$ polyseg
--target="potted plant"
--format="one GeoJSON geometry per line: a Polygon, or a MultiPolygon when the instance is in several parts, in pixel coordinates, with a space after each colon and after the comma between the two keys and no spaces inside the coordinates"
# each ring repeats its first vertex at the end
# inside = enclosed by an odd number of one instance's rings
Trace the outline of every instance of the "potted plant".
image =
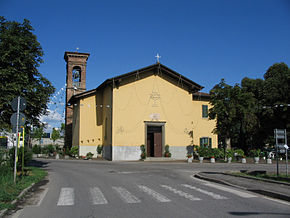
{"type": "Polygon", "coordinates": [[[226,156],[228,164],[229,162],[230,164],[234,155],[234,151],[230,149],[229,148],[226,152],[226,156]]]}
{"type": "Polygon", "coordinates": [[[78,157],[79,151],[79,147],[75,146],[71,148],[70,152],[73,157],[76,158],[77,155],[78,157]]]}
{"type": "Polygon", "coordinates": [[[102,157],[103,146],[102,145],[98,145],[97,148],[97,157],[100,158],[102,157]]]}
{"type": "Polygon", "coordinates": [[[268,164],[272,164],[272,161],[270,152],[267,152],[266,155],[267,156],[266,163],[268,164]]]}
{"type": "Polygon", "coordinates": [[[210,161],[210,163],[215,163],[215,157],[213,156],[211,156],[210,161]]]}
{"type": "Polygon", "coordinates": [[[252,149],[254,150],[250,150],[250,154],[254,159],[255,164],[258,164],[259,163],[259,159],[261,152],[261,150],[259,149],[252,149]]]}
{"type": "Polygon", "coordinates": [[[141,151],[141,155],[140,156],[141,160],[147,159],[146,158],[146,152],[145,145],[141,145],[140,147],[141,151]]]}
{"type": "Polygon", "coordinates": [[[193,157],[194,156],[190,153],[187,154],[187,159],[188,163],[192,163],[193,157]]]}
{"type": "Polygon", "coordinates": [[[207,155],[207,148],[203,147],[197,147],[198,158],[199,158],[200,163],[204,163],[203,162],[204,157],[207,155]]]}
{"type": "Polygon", "coordinates": [[[171,157],[171,154],[169,150],[169,145],[166,145],[165,148],[164,156],[167,157],[171,157]]]}
{"type": "Polygon", "coordinates": [[[89,160],[93,158],[94,154],[90,152],[89,151],[86,155],[86,159],[88,159],[89,160]]]}
{"type": "Polygon", "coordinates": [[[243,155],[241,160],[243,164],[244,163],[245,165],[246,161],[246,157],[247,156],[243,155]]]}

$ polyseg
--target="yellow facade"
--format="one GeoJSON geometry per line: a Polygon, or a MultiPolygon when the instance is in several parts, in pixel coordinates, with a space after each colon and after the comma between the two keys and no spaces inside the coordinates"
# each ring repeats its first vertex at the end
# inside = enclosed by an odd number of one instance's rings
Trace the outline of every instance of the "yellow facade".
{"type": "Polygon", "coordinates": [[[164,151],[164,146],[168,144],[173,158],[180,159],[185,159],[187,151],[185,146],[192,145],[192,140],[194,145],[200,145],[200,138],[205,137],[211,138],[212,147],[217,147],[217,136],[211,133],[215,126],[215,121],[202,117],[202,105],[209,105],[209,102],[204,100],[193,100],[193,94],[186,90],[183,83],[164,74],[160,76],[153,72],[147,72],[142,75],[120,80],[117,86],[113,83],[97,89],[93,95],[79,97],[75,104],[79,106],[74,107],[74,111],[73,146],[80,146],[80,155],[84,155],[89,151],[96,154],[96,147],[100,144],[104,145],[104,156],[109,159],[116,160],[138,160],[140,157],[140,145],[148,143],[148,127],[153,125],[162,126],[162,154],[164,151]]]}

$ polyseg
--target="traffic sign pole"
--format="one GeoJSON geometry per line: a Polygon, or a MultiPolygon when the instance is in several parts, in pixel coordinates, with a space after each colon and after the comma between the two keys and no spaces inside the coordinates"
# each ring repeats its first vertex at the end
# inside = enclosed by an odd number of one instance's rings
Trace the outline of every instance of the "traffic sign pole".
{"type": "MultiPolygon", "coordinates": [[[[15,150],[15,154],[14,169],[14,183],[16,183],[16,179],[17,167],[17,157],[18,141],[18,135],[17,136],[15,150]]],[[[20,96],[18,96],[17,107],[17,121],[16,130],[16,134],[18,134],[18,129],[19,118],[20,102],[20,96]]]]}
{"type": "Polygon", "coordinates": [[[285,131],[285,136],[286,134],[285,141],[285,145],[284,146],[286,150],[286,177],[288,177],[288,150],[289,148],[287,144],[287,138],[286,129],[285,131]]]}
{"type": "Polygon", "coordinates": [[[25,136],[25,129],[23,126],[22,142],[23,140],[22,147],[22,178],[24,175],[24,150],[25,136]]]}

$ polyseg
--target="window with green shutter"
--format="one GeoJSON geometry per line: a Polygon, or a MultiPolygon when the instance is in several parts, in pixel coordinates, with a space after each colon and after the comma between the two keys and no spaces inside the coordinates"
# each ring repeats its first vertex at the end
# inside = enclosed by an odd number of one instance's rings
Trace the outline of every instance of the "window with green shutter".
{"type": "Polygon", "coordinates": [[[200,138],[200,145],[201,147],[205,147],[212,148],[212,139],[209,137],[204,137],[200,138]]]}
{"type": "Polygon", "coordinates": [[[202,105],[202,118],[208,118],[208,105],[202,105]]]}

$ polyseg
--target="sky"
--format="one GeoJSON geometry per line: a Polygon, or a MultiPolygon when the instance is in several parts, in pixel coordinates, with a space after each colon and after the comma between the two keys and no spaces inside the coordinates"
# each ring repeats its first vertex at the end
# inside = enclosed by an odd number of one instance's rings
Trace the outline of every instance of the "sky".
{"type": "Polygon", "coordinates": [[[57,103],[50,105],[50,115],[42,120],[49,122],[51,127],[57,127],[63,118],[64,89],[66,72],[66,64],[63,58],[65,51],[76,51],[90,53],[87,65],[87,90],[94,89],[106,79],[142,68],[156,63],[155,57],[157,53],[161,56],[160,62],[175,71],[205,87],[202,91],[209,92],[223,77],[227,83],[233,85],[240,82],[244,77],[255,78],[262,78],[267,69],[275,63],[285,62],[290,67],[290,0],[145,0],[141,1],[117,0],[108,0],[104,1],[94,0],[51,0],[47,1],[31,0],[0,0],[0,16],[4,16],[8,20],[23,22],[23,19],[29,19],[44,52],[43,58],[44,62],[39,68],[40,73],[51,81],[56,90],[51,102],[57,103]]]}

